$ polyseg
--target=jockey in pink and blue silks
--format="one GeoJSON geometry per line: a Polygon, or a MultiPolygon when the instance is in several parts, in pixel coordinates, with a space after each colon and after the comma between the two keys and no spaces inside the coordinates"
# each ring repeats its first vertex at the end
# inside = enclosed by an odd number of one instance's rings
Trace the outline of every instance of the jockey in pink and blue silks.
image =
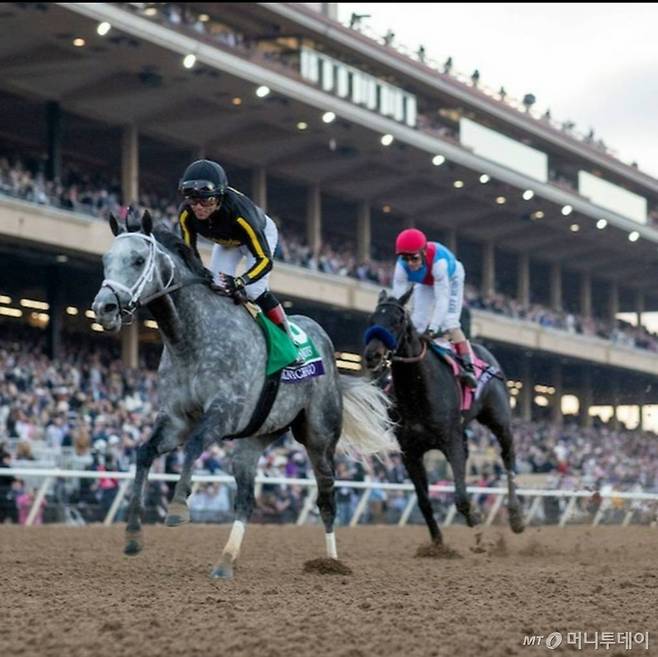
{"type": "Polygon", "coordinates": [[[396,252],[397,258],[393,282],[393,294],[398,298],[402,296],[412,282],[417,284],[413,295],[414,305],[411,320],[418,332],[431,339],[443,334],[447,335],[463,362],[462,380],[468,387],[475,388],[477,384],[473,363],[472,349],[461,328],[460,319],[463,302],[465,272],[462,264],[448,248],[438,242],[429,242],[422,231],[413,228],[402,231],[396,239],[396,252]]]}

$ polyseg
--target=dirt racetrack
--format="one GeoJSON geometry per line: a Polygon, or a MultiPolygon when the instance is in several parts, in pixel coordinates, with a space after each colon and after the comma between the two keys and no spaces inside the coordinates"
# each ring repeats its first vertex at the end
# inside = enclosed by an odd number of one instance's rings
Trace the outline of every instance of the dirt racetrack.
{"type": "Polygon", "coordinates": [[[145,527],[146,550],[137,557],[122,556],[123,526],[71,528],[56,526],[27,528],[0,526],[2,655],[69,657],[165,656],[298,657],[458,657],[565,654],[592,655],[658,655],[658,529],[645,527],[613,528],[532,528],[517,537],[505,529],[486,528],[478,545],[475,530],[457,527],[445,531],[446,541],[462,558],[416,558],[416,549],[427,540],[425,528],[368,527],[337,530],[339,555],[353,570],[353,575],[324,575],[304,572],[304,561],[323,555],[323,531],[315,527],[249,526],[240,563],[234,581],[209,581],[208,574],[228,534],[228,526],[145,527]],[[650,632],[649,649],[636,645],[629,651],[621,642],[608,650],[565,646],[567,632],[650,632]],[[558,650],[523,645],[524,635],[546,635],[559,630],[566,638],[558,650]]]}

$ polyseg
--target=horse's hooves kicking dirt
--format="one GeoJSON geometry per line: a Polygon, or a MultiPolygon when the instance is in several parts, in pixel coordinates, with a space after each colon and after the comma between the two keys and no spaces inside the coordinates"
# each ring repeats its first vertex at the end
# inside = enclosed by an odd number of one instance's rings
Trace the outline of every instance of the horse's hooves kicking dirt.
{"type": "Polygon", "coordinates": [[[353,570],[339,560],[328,558],[319,558],[305,562],[304,567],[304,572],[322,574],[352,575],[353,570]]]}
{"type": "Polygon", "coordinates": [[[130,539],[126,544],[124,550],[124,555],[130,556],[134,556],[140,553],[143,547],[140,541],[135,539],[130,539]]]}
{"type": "Polygon", "coordinates": [[[513,532],[518,534],[522,533],[525,529],[525,525],[522,514],[520,510],[509,510],[509,520],[510,526],[513,532]]]}
{"type": "Polygon", "coordinates": [[[434,558],[457,559],[462,558],[462,555],[455,550],[445,545],[436,543],[431,543],[429,544],[419,546],[416,552],[416,558],[434,558]]]}

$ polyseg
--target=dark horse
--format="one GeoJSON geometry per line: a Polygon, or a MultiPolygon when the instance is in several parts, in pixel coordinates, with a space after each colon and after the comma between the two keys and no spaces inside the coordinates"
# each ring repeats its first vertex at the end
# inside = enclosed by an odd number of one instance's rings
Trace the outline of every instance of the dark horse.
{"type": "MultiPolygon", "coordinates": [[[[479,513],[472,508],[467,494],[465,481],[467,452],[464,432],[467,425],[474,419],[489,428],[499,441],[508,481],[508,506],[510,526],[517,534],[524,530],[523,517],[514,482],[515,457],[511,427],[511,411],[504,377],[493,378],[488,382],[479,398],[464,418],[460,409],[460,388],[449,365],[430,348],[425,338],[421,337],[414,327],[404,306],[411,296],[413,287],[400,298],[389,297],[384,290],[380,295],[376,310],[371,316],[364,356],[367,368],[377,372],[390,357],[397,425],[396,436],[401,448],[404,464],[414,485],[420,507],[434,542],[442,544],[442,535],[434,517],[428,494],[428,482],[423,461],[424,454],[431,449],[439,449],[450,463],[454,478],[456,507],[465,517],[468,525],[472,527],[479,522],[479,513]]],[[[477,356],[502,372],[495,358],[483,346],[475,344],[473,348],[477,356]]]]}

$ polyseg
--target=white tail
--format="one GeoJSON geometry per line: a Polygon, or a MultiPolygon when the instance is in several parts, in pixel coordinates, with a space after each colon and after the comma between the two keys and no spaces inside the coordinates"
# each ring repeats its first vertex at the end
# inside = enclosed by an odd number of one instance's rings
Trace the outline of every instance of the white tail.
{"type": "Polygon", "coordinates": [[[340,375],[340,385],[343,396],[343,429],[338,447],[353,456],[360,456],[370,454],[382,454],[399,451],[399,447],[395,439],[393,431],[394,424],[389,417],[388,410],[391,402],[384,392],[367,380],[348,376],[340,375]]]}

